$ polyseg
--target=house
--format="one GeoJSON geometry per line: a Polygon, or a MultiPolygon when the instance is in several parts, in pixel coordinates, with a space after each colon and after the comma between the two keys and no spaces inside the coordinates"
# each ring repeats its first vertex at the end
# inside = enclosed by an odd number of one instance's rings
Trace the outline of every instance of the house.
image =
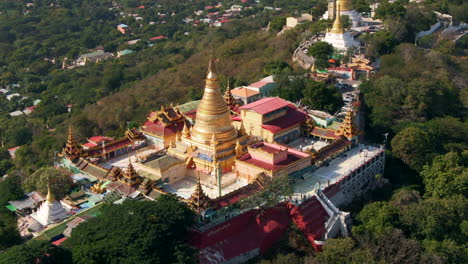
{"type": "Polygon", "coordinates": [[[19,146],[15,146],[17,147],[9,148],[8,151],[9,153],[11,158],[14,159],[15,157],[15,155],[16,151],[21,147],[19,146]]]}
{"type": "Polygon", "coordinates": [[[19,116],[25,114],[23,112],[18,110],[19,111],[15,111],[8,114],[13,117],[19,116]]]}
{"type": "Polygon", "coordinates": [[[75,65],[78,66],[82,66],[86,65],[87,62],[97,63],[104,60],[114,57],[114,54],[100,50],[98,51],[97,51],[81,55],[75,62],[75,65]]]}
{"type": "Polygon", "coordinates": [[[236,5],[232,5],[230,9],[232,12],[241,12],[243,7],[244,6],[236,5]]]}
{"type": "Polygon", "coordinates": [[[312,15],[308,14],[303,14],[299,17],[288,17],[286,20],[286,25],[285,27],[289,29],[292,28],[296,27],[296,26],[301,24],[307,21],[312,21],[313,19],[312,15]]]}
{"type": "Polygon", "coordinates": [[[34,105],[32,106],[26,107],[23,111],[24,114],[28,115],[32,113],[35,109],[37,106],[38,105],[34,105]]]}
{"type": "Polygon", "coordinates": [[[239,88],[232,89],[231,92],[233,97],[237,100],[238,100],[242,101],[244,105],[245,105],[258,100],[261,99],[261,93],[253,89],[252,89],[245,87],[237,87],[239,88]]]}
{"type": "Polygon", "coordinates": [[[166,39],[166,37],[162,35],[158,36],[156,36],[149,39],[150,41],[157,40],[161,40],[166,39]]]}
{"type": "Polygon", "coordinates": [[[129,26],[125,24],[120,24],[117,26],[117,30],[123,34],[124,34],[128,33],[129,29],[129,26]]]}
{"type": "Polygon", "coordinates": [[[266,77],[257,82],[251,84],[246,87],[248,88],[260,92],[262,97],[269,96],[270,96],[273,90],[276,89],[277,86],[273,79],[273,76],[269,76],[267,77],[266,77]]]}
{"type": "Polygon", "coordinates": [[[7,100],[11,101],[12,99],[12,98],[20,96],[21,95],[17,93],[13,93],[13,94],[6,95],[7,100]]]}
{"type": "Polygon", "coordinates": [[[127,55],[133,53],[134,53],[134,51],[127,49],[117,52],[117,57],[120,58],[122,56],[127,55]]]}

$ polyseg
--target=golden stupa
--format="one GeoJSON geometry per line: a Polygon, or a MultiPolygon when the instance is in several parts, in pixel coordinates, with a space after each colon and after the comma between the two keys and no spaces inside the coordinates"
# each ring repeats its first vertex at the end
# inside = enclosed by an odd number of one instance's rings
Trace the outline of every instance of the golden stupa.
{"type": "Polygon", "coordinates": [[[239,155],[240,149],[244,150],[248,139],[246,134],[238,131],[233,125],[231,119],[230,111],[222,94],[220,89],[219,80],[213,68],[213,61],[210,59],[204,92],[202,99],[197,109],[194,126],[189,129],[185,126],[180,138],[168,148],[168,154],[177,158],[187,160],[191,167],[206,173],[211,173],[215,172],[218,165],[225,171],[230,171],[234,163],[236,155],[239,155]],[[238,140],[241,147],[237,146],[237,153],[236,152],[236,147],[238,140]]]}
{"type": "Polygon", "coordinates": [[[230,141],[237,138],[238,133],[232,124],[230,115],[230,111],[221,93],[219,82],[217,74],[213,72],[211,59],[209,65],[203,97],[197,110],[195,124],[192,130],[191,136],[194,141],[205,144],[211,142],[214,134],[217,141],[221,143],[230,141]]]}
{"type": "Polygon", "coordinates": [[[333,26],[330,32],[332,33],[339,34],[343,34],[343,27],[341,23],[340,12],[342,10],[341,3],[343,1],[338,1],[337,7],[336,18],[333,24],[333,26]]]}
{"type": "MultiPolygon", "coordinates": [[[[337,1],[337,5],[340,10],[343,11],[350,11],[354,9],[351,0],[339,0],[341,1],[337,1]]],[[[339,12],[341,11],[337,10],[337,14],[339,14],[339,12]]]]}

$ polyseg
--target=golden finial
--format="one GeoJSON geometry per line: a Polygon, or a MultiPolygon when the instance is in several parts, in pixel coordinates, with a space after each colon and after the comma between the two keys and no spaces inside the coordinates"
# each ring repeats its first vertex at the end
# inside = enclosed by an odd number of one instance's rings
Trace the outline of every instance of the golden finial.
{"type": "Polygon", "coordinates": [[[48,178],[48,185],[47,183],[48,188],[48,192],[46,197],[46,201],[50,203],[52,203],[56,201],[56,200],[51,190],[50,182],[48,178]]]}
{"type": "Polygon", "coordinates": [[[343,28],[341,23],[341,19],[340,1],[337,1],[337,5],[336,18],[333,24],[333,27],[330,32],[332,33],[339,34],[343,34],[343,28]]]}
{"type": "Polygon", "coordinates": [[[214,61],[212,55],[210,55],[209,65],[208,66],[208,70],[207,79],[217,79],[217,75],[214,71],[213,69],[214,65],[214,61]]]}

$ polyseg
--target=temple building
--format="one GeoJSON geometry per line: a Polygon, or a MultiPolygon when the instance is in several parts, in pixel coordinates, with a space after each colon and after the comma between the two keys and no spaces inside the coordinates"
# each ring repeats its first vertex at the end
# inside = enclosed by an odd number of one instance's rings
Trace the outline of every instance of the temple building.
{"type": "Polygon", "coordinates": [[[356,127],[354,119],[355,119],[354,112],[355,111],[351,110],[347,112],[345,117],[339,129],[335,134],[339,136],[343,136],[347,138],[348,140],[353,141],[353,142],[357,140],[357,137],[360,133],[356,127]]]}
{"type": "Polygon", "coordinates": [[[246,146],[248,140],[247,136],[236,129],[232,124],[230,111],[221,93],[218,77],[213,70],[210,62],[209,70],[206,80],[206,84],[203,97],[198,107],[196,115],[195,125],[191,127],[184,126],[180,137],[178,137],[177,142],[173,142],[167,151],[168,155],[186,161],[189,167],[203,172],[209,174],[215,173],[218,165],[222,171],[231,171],[236,157],[236,145],[246,146]]]}
{"type": "Polygon", "coordinates": [[[293,177],[293,174],[300,174],[310,170],[311,163],[311,159],[310,155],[294,149],[281,145],[263,142],[259,142],[248,147],[248,152],[240,157],[236,162],[236,172],[237,176],[245,179],[249,182],[253,182],[257,177],[258,175],[263,173],[270,177],[287,176],[293,177]]]}
{"type": "MultiPolygon", "coordinates": [[[[325,37],[323,41],[327,42],[333,46],[337,50],[340,52],[346,52],[350,48],[355,47],[359,47],[360,45],[350,34],[350,32],[345,32],[342,25],[340,16],[336,16],[332,29],[326,33],[325,37]]],[[[339,3],[337,12],[340,12],[341,5],[339,3]]]]}
{"type": "Polygon", "coordinates": [[[251,136],[258,137],[268,142],[286,143],[301,135],[301,124],[305,122],[308,115],[289,102],[277,97],[267,97],[262,99],[240,107],[240,115],[234,118],[237,127],[244,127],[247,133],[251,136]]]}
{"type": "Polygon", "coordinates": [[[46,199],[41,205],[37,211],[31,215],[37,221],[44,226],[54,223],[58,222],[68,217],[68,215],[61,203],[57,201],[51,191],[50,184],[48,186],[48,191],[46,199]]]}
{"type": "Polygon", "coordinates": [[[165,107],[161,106],[161,110],[152,112],[148,116],[146,122],[140,127],[140,131],[145,135],[147,139],[153,143],[156,148],[161,149],[169,147],[170,143],[176,141],[177,135],[181,133],[185,125],[186,126],[190,127],[189,123],[181,112],[178,107],[173,107],[172,105],[169,107],[165,107]]]}
{"type": "Polygon", "coordinates": [[[325,13],[322,18],[325,19],[335,19],[338,17],[337,14],[344,15],[348,16],[350,19],[352,23],[352,27],[358,27],[362,20],[360,14],[353,8],[352,1],[350,0],[328,0],[328,9],[325,13]]]}

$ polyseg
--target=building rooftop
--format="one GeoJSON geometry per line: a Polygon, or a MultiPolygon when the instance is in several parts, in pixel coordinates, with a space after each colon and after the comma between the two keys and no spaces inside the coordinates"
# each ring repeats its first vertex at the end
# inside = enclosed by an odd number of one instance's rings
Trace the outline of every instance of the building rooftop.
{"type": "Polygon", "coordinates": [[[246,98],[256,95],[260,94],[260,92],[244,87],[240,87],[231,90],[232,95],[234,95],[246,98]]]}
{"type": "Polygon", "coordinates": [[[278,97],[267,97],[262,99],[240,107],[241,110],[250,110],[256,112],[260,114],[266,114],[292,104],[292,103],[289,102],[282,99],[278,97]]]}
{"type": "Polygon", "coordinates": [[[306,121],[307,119],[307,114],[298,109],[291,105],[288,105],[288,111],[285,115],[275,119],[271,121],[261,125],[262,127],[263,128],[274,133],[278,132],[306,121]]]}
{"type": "Polygon", "coordinates": [[[344,153],[345,155],[336,158],[330,161],[328,166],[323,166],[308,174],[304,175],[304,180],[298,180],[294,185],[294,193],[308,194],[315,191],[315,189],[319,183],[321,187],[334,183],[348,175],[356,168],[362,165],[383,151],[383,149],[376,147],[361,144],[344,153]]]}

